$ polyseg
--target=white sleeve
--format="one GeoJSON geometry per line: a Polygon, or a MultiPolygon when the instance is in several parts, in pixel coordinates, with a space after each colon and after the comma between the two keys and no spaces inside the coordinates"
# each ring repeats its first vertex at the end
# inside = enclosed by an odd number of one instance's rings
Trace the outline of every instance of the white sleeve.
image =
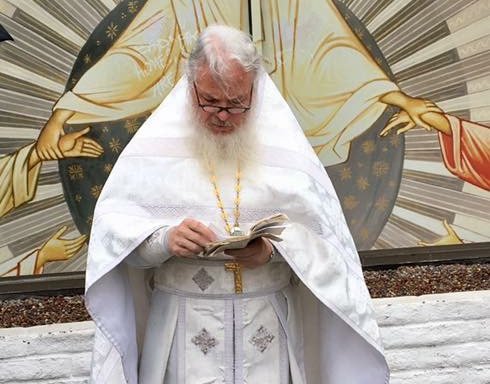
{"type": "Polygon", "coordinates": [[[167,241],[167,234],[169,227],[165,226],[157,230],[140,244],[125,260],[126,263],[137,268],[149,268],[158,267],[172,256],[168,250],[167,241]]]}
{"type": "Polygon", "coordinates": [[[271,244],[273,249],[272,255],[269,261],[270,262],[286,262],[282,255],[281,255],[279,251],[276,247],[272,241],[271,240],[271,244]]]}

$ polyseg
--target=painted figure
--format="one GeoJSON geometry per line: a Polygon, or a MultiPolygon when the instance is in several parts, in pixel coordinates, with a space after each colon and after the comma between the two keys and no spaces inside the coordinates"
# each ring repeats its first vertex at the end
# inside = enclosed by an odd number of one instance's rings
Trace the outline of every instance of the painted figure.
{"type": "MultiPolygon", "coordinates": [[[[32,200],[35,196],[40,169],[42,163],[35,147],[35,142],[15,152],[0,158],[0,217],[4,216],[16,208],[32,200]]],[[[18,255],[0,265],[0,276],[16,276],[42,273],[45,263],[53,261],[67,260],[76,254],[83,246],[88,236],[83,235],[73,239],[60,238],[66,231],[68,227],[64,226],[51,236],[40,248],[25,255],[18,255]]],[[[82,131],[64,134],[59,139],[57,146],[60,150],[61,156],[66,157],[77,157],[96,158],[102,154],[103,150],[97,142],[85,136],[91,130],[87,128],[82,131]]],[[[45,160],[54,160],[49,158],[45,160]]]]}
{"type": "MultiPolygon", "coordinates": [[[[425,125],[437,131],[445,166],[451,173],[464,180],[483,189],[490,190],[490,128],[484,125],[462,119],[445,113],[429,101],[425,101],[429,108],[431,108],[430,112],[424,113],[421,118],[425,125]]],[[[403,127],[396,129],[398,134],[404,133],[418,126],[404,111],[394,116],[392,120],[380,134],[381,136],[385,136],[393,129],[401,124],[403,127]]]]}

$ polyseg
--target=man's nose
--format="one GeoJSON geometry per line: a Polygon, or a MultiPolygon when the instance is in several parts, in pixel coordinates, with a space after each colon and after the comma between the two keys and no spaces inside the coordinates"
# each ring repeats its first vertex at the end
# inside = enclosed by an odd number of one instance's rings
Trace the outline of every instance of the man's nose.
{"type": "Polygon", "coordinates": [[[230,113],[225,110],[221,110],[221,111],[217,113],[217,117],[222,121],[227,121],[230,116],[230,113]]]}

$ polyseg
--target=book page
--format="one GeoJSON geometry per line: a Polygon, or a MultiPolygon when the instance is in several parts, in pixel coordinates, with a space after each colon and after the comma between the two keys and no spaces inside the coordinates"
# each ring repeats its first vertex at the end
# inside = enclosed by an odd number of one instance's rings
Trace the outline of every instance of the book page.
{"type": "Polygon", "coordinates": [[[205,258],[211,257],[226,250],[245,248],[250,242],[259,237],[263,237],[278,242],[282,241],[280,236],[286,227],[285,225],[288,219],[287,215],[281,214],[277,214],[260,220],[251,227],[249,233],[245,235],[235,236],[230,236],[207,245],[202,255],[205,258]]]}

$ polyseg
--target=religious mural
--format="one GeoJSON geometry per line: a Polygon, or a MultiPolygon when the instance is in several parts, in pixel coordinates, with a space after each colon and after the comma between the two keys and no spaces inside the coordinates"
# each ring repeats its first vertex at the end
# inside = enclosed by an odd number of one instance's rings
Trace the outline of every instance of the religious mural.
{"type": "Polygon", "coordinates": [[[85,269],[86,247],[94,206],[115,161],[134,134],[182,75],[183,65],[197,34],[208,24],[225,23],[251,33],[263,56],[265,67],[292,109],[332,179],[359,250],[378,249],[490,241],[490,129],[490,29],[490,0],[332,0],[328,1],[238,0],[131,0],[35,1],[0,0],[0,276],[77,271],[85,269]]]}

